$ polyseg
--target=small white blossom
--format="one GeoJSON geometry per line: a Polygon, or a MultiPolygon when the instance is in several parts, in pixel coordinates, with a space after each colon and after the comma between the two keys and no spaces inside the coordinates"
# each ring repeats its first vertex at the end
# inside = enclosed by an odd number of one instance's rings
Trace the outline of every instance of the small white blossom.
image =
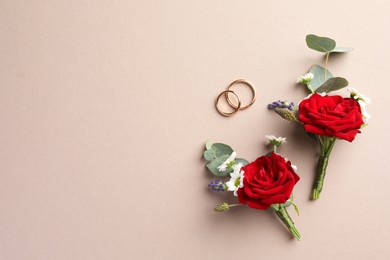
{"type": "Polygon", "coordinates": [[[296,172],[297,172],[297,166],[295,165],[291,165],[292,169],[296,172]]]}
{"type": "Polygon", "coordinates": [[[267,140],[266,144],[268,145],[270,144],[278,146],[284,143],[287,143],[286,138],[282,137],[278,137],[271,135],[266,135],[265,137],[267,140]]]}
{"type": "Polygon", "coordinates": [[[371,104],[371,99],[360,93],[358,91],[356,88],[355,88],[350,87],[346,89],[351,93],[351,97],[357,100],[359,99],[362,100],[367,104],[371,104]]]}
{"type": "MultiPolygon", "coordinates": [[[[302,100],[306,100],[310,98],[312,97],[310,96],[314,96],[312,95],[317,94],[323,97],[327,95],[327,93],[326,92],[323,92],[319,93],[311,93],[302,100]]],[[[300,102],[302,102],[301,100],[298,105],[299,107],[300,102]]]]}
{"type": "Polygon", "coordinates": [[[244,171],[242,169],[241,171],[242,164],[240,163],[237,164],[233,166],[233,171],[230,175],[231,177],[229,181],[225,183],[229,191],[233,191],[234,192],[234,196],[237,196],[237,192],[239,188],[243,188],[244,171]]]}
{"type": "Polygon", "coordinates": [[[301,76],[297,79],[297,83],[306,84],[307,86],[314,77],[314,74],[312,73],[306,73],[305,75],[301,76]]]}
{"type": "Polygon", "coordinates": [[[361,100],[358,101],[358,102],[361,108],[363,120],[366,123],[370,118],[371,120],[371,117],[369,113],[367,112],[366,107],[368,103],[365,102],[361,100]]]}
{"type": "MultiPolygon", "coordinates": [[[[297,172],[297,166],[292,164],[291,164],[292,169],[296,172],[297,172]]],[[[286,163],[290,160],[288,158],[281,156],[285,159],[286,163]]]]}
{"type": "Polygon", "coordinates": [[[229,168],[230,164],[234,161],[237,155],[236,152],[232,152],[232,153],[227,160],[224,161],[221,165],[217,167],[219,171],[219,172],[223,172],[226,171],[227,168],[229,168]]]}
{"type": "Polygon", "coordinates": [[[362,94],[359,93],[357,89],[353,88],[349,88],[347,89],[350,93],[351,98],[352,98],[358,102],[361,108],[362,114],[363,119],[365,123],[371,118],[371,117],[368,112],[367,113],[366,106],[369,104],[371,104],[371,99],[362,94]]]}

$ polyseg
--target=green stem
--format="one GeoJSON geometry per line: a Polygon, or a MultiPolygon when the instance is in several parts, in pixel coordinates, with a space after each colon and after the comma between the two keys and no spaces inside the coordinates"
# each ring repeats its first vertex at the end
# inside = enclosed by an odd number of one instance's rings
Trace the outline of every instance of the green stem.
{"type": "Polygon", "coordinates": [[[243,205],[245,204],[229,204],[229,207],[234,207],[243,205]]]}
{"type": "Polygon", "coordinates": [[[279,205],[278,209],[274,209],[275,211],[275,212],[285,225],[289,230],[292,235],[298,240],[300,240],[301,236],[297,229],[296,228],[293,221],[292,220],[283,204],[279,204],[279,205]]]}
{"type": "Polygon", "coordinates": [[[307,86],[309,90],[311,93],[312,95],[314,92],[311,86],[310,85],[309,83],[307,86]]]}
{"type": "Polygon", "coordinates": [[[324,81],[326,81],[327,71],[328,61],[330,53],[331,52],[327,52],[326,56],[325,65],[324,77],[324,81]]]}
{"type": "Polygon", "coordinates": [[[321,154],[318,161],[315,181],[311,195],[311,199],[315,200],[320,198],[320,194],[323,188],[324,180],[329,159],[332,150],[336,140],[335,138],[324,137],[318,136],[318,138],[321,144],[321,154]]]}
{"type": "Polygon", "coordinates": [[[273,145],[273,150],[276,154],[277,150],[277,145],[273,145]]]}

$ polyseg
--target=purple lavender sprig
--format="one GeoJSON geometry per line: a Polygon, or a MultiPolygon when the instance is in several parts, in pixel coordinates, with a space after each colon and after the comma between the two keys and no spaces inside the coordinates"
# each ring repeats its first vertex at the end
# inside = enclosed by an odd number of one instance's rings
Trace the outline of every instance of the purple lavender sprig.
{"type": "Polygon", "coordinates": [[[293,110],[294,106],[294,103],[292,102],[288,102],[287,100],[283,101],[280,100],[273,102],[272,103],[268,105],[268,109],[272,110],[276,108],[281,108],[286,109],[293,110]]]}
{"type": "Polygon", "coordinates": [[[222,191],[226,191],[227,190],[227,186],[224,181],[218,180],[214,180],[216,181],[211,181],[208,185],[208,187],[212,189],[214,191],[218,192],[222,191]]]}

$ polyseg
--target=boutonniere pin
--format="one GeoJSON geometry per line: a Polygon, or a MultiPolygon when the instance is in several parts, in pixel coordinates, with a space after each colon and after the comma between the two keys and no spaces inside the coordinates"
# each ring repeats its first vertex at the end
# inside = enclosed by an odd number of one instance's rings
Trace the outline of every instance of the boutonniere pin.
{"type": "Polygon", "coordinates": [[[370,99],[357,91],[355,88],[348,88],[349,97],[332,94],[332,92],[340,90],[348,86],[348,82],[345,78],[339,77],[334,77],[328,69],[328,61],[331,53],[340,52],[350,52],[352,48],[336,47],[336,42],[330,38],[317,36],[312,34],[306,36],[306,42],[308,47],[320,52],[325,53],[325,66],[313,65],[308,73],[298,78],[297,82],[306,86],[310,94],[296,106],[286,101],[280,101],[269,104],[268,108],[273,110],[282,117],[287,120],[301,123],[308,135],[316,139],[320,146],[320,154],[317,165],[316,176],[311,195],[311,199],[319,199],[323,186],[327,167],[332,150],[337,140],[345,140],[352,143],[356,136],[366,124],[370,116],[366,110],[366,106],[371,103],[370,99]]]}
{"type": "Polygon", "coordinates": [[[236,196],[238,200],[236,204],[230,204],[225,202],[218,205],[214,208],[214,212],[225,212],[234,207],[246,205],[254,209],[261,210],[269,210],[274,211],[295,238],[300,240],[300,235],[287,211],[288,206],[293,205],[298,214],[298,209],[293,200],[292,192],[295,185],[300,179],[296,172],[297,168],[289,160],[277,153],[277,149],[281,144],[286,142],[285,138],[270,136],[266,136],[268,144],[272,146],[274,150],[265,155],[260,157],[250,163],[246,159],[237,158],[237,154],[229,145],[218,143],[207,143],[204,157],[207,162],[206,166],[211,173],[219,178],[209,183],[209,188],[217,192],[231,192],[236,196]]]}

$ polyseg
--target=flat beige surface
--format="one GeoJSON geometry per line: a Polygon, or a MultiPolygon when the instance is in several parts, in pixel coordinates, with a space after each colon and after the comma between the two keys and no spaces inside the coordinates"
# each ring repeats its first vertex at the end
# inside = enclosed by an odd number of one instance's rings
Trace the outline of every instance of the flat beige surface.
{"type": "Polygon", "coordinates": [[[389,198],[390,170],[388,156],[389,130],[390,3],[384,0],[308,1],[33,1],[1,0],[0,11],[0,259],[318,259],[388,259],[390,250],[390,219],[389,198]],[[373,99],[369,111],[374,118],[352,144],[340,140],[336,145],[330,163],[324,191],[319,202],[308,201],[319,146],[305,136],[302,129],[281,119],[266,109],[267,103],[279,99],[298,101],[306,95],[302,87],[296,85],[295,80],[313,64],[324,62],[319,54],[306,48],[304,39],[308,32],[335,38],[340,46],[355,47],[352,53],[331,57],[329,65],[334,75],[347,77],[352,85],[373,99]],[[228,143],[243,157],[252,160],[268,151],[263,145],[265,133],[286,136],[289,142],[280,151],[298,166],[301,179],[295,190],[296,203],[300,206],[300,217],[289,209],[302,236],[302,242],[293,241],[274,214],[243,207],[222,215],[212,214],[210,209],[229,197],[207,191],[207,184],[212,178],[205,169],[201,156],[206,139],[228,143]],[[259,99],[250,109],[230,118],[223,118],[214,110],[214,98],[229,82],[241,77],[251,80],[259,92],[259,99]]]}

